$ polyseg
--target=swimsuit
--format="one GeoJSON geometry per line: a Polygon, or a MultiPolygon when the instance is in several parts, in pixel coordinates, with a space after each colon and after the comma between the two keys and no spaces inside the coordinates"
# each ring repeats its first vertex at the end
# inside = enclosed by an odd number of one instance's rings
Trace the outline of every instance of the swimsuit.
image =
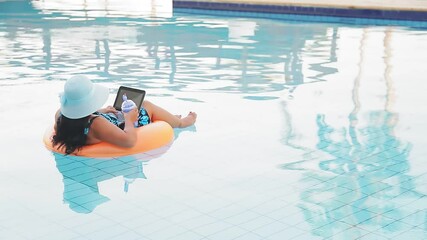
{"type": "MultiPolygon", "coordinates": [[[[106,119],[113,124],[122,129],[124,129],[124,123],[119,122],[119,121],[116,115],[112,113],[108,114],[96,112],[93,114],[97,116],[94,117],[89,119],[88,123],[87,124],[84,129],[84,134],[87,135],[89,131],[89,129],[94,119],[100,116],[104,117],[106,119]]],[[[145,126],[151,122],[150,118],[147,111],[143,108],[141,107],[140,111],[139,112],[137,123],[137,127],[145,126]]]]}

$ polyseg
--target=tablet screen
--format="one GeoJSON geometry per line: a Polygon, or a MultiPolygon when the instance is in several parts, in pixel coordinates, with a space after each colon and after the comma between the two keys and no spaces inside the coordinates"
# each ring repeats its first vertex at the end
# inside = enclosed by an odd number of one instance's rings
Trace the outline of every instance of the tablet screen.
{"type": "Polygon", "coordinates": [[[145,96],[145,91],[143,90],[132,88],[121,86],[118,91],[116,97],[113,107],[118,110],[121,111],[121,106],[123,102],[123,95],[126,94],[127,98],[130,100],[134,101],[138,108],[139,110],[141,107],[142,103],[145,96]]]}

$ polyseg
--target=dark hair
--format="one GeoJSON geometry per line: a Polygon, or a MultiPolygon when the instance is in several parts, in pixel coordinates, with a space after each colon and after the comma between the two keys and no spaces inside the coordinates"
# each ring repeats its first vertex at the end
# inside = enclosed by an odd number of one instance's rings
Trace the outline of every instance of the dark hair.
{"type": "Polygon", "coordinates": [[[56,124],[55,134],[52,139],[53,146],[59,145],[58,149],[59,148],[65,147],[65,151],[66,155],[70,154],[77,150],[79,150],[86,144],[87,136],[85,133],[85,128],[88,127],[88,122],[89,116],[82,118],[76,119],[72,119],[68,118],[61,114],[58,118],[56,124]]]}

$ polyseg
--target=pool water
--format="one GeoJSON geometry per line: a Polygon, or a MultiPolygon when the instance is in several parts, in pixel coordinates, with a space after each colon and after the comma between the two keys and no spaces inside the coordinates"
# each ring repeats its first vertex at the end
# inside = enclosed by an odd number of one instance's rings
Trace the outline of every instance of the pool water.
{"type": "Polygon", "coordinates": [[[83,5],[69,6],[34,2],[0,2],[0,27],[0,118],[1,122],[0,193],[0,239],[221,239],[281,239],[427,239],[427,110],[427,86],[425,66],[427,59],[427,30],[408,26],[354,25],[264,19],[147,11],[113,5],[106,9],[83,5]],[[58,96],[66,79],[75,74],[83,74],[111,88],[109,104],[113,102],[118,86],[123,85],[145,89],[147,99],[177,114],[198,113],[198,120],[195,126],[175,131],[175,140],[172,145],[148,153],[112,159],[97,159],[66,157],[48,152],[42,144],[43,133],[53,122],[53,116],[59,105],[58,96]]]}

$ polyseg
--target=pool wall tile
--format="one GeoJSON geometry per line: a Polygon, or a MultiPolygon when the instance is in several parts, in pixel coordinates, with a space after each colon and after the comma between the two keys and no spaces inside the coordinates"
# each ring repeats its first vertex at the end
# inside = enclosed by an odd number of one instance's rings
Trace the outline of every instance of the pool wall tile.
{"type": "Polygon", "coordinates": [[[350,8],[326,7],[313,7],[289,5],[269,5],[259,4],[237,3],[212,2],[196,1],[191,1],[173,0],[173,8],[180,8],[201,9],[210,10],[237,11],[276,14],[288,14],[311,15],[350,18],[348,17],[357,18],[385,19],[396,20],[427,21],[427,11],[391,10],[350,8]]]}
{"type": "Polygon", "coordinates": [[[239,11],[217,10],[198,8],[174,8],[174,12],[178,13],[191,14],[213,15],[218,16],[246,17],[253,18],[263,18],[287,21],[302,21],[306,22],[327,23],[341,23],[355,25],[368,25],[391,26],[405,26],[413,28],[427,28],[427,21],[404,20],[388,19],[359,18],[353,17],[342,17],[313,15],[293,14],[281,14],[275,13],[255,12],[239,11]]]}

